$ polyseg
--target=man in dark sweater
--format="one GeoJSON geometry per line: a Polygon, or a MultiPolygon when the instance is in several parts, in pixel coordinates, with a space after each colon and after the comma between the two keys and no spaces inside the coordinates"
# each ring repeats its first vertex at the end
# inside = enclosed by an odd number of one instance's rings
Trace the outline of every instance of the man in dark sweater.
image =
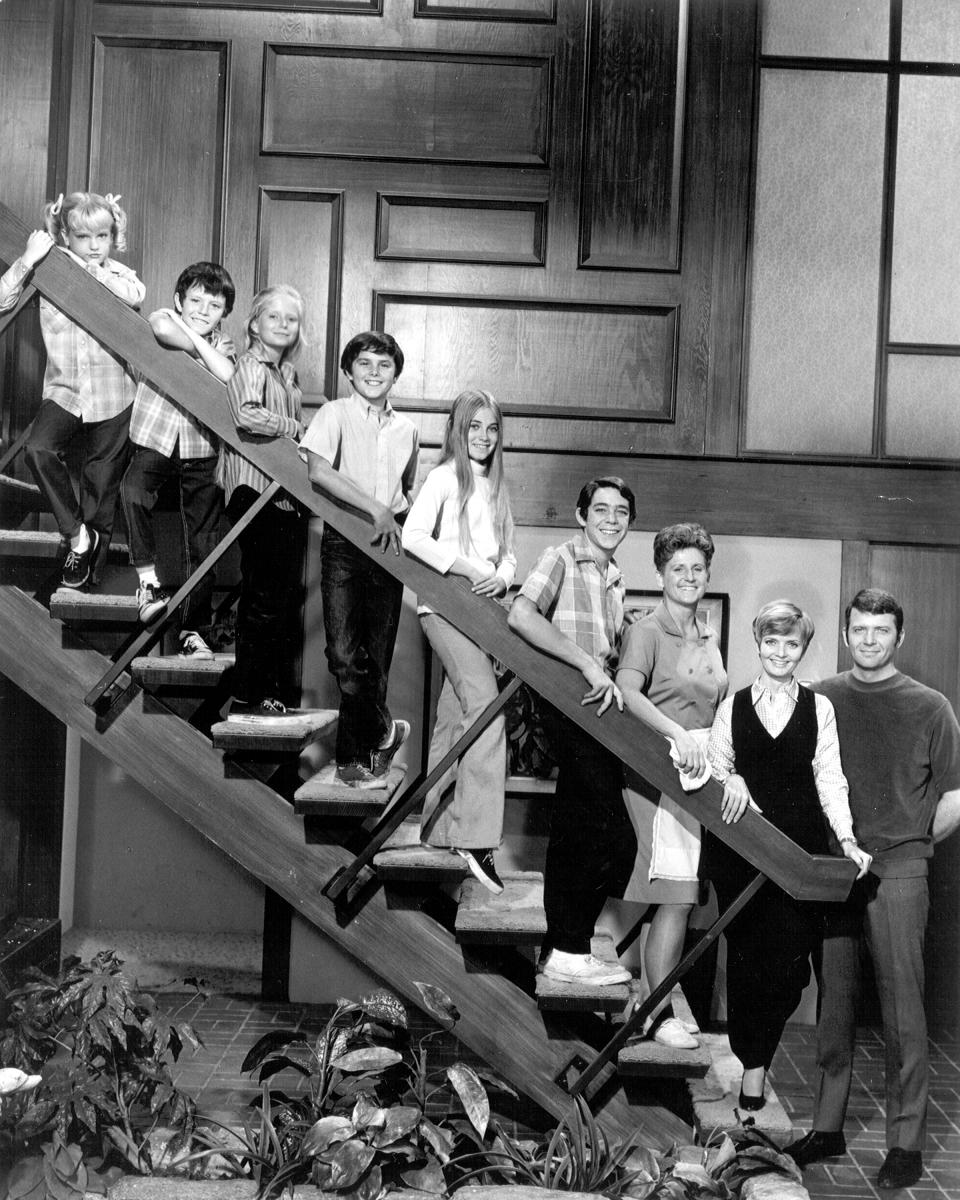
{"type": "Polygon", "coordinates": [[[834,705],[844,770],[848,780],[855,833],[862,847],[874,857],[870,873],[845,904],[825,907],[819,981],[818,1057],[819,1079],[812,1131],[785,1149],[801,1166],[845,1153],[843,1128],[852,1074],[859,981],[859,940],[863,934],[872,959],[881,1005],[886,1054],[886,1158],[877,1177],[880,1188],[908,1187],[921,1177],[928,1088],[927,1032],[924,1008],[924,937],[929,905],[927,871],[934,845],[960,826],[960,726],[946,697],[896,670],[895,657],[904,637],[902,608],[893,596],[877,589],[864,589],[847,606],[844,639],[855,663],[852,670],[815,685],[834,705]]]}

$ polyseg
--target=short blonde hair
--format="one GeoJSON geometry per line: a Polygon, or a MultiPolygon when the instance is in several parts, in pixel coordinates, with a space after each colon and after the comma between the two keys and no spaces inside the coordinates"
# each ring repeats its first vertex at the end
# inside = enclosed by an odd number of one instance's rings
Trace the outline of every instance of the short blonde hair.
{"type": "Polygon", "coordinates": [[[815,632],[815,626],[811,617],[791,601],[783,599],[778,599],[765,604],[759,611],[754,619],[752,627],[755,640],[758,647],[764,637],[770,635],[785,635],[797,630],[801,639],[803,648],[805,652],[815,632]]]}

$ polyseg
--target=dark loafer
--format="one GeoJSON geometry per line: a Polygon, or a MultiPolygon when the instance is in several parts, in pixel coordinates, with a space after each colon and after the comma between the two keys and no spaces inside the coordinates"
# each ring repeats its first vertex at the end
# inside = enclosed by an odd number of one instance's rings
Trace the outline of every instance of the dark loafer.
{"type": "Polygon", "coordinates": [[[920,1151],[908,1151],[895,1146],[888,1153],[884,1162],[879,1171],[877,1179],[878,1187],[886,1189],[897,1189],[911,1186],[919,1180],[923,1173],[922,1155],[920,1151]]]}
{"type": "Polygon", "coordinates": [[[821,1131],[813,1130],[798,1140],[785,1147],[783,1152],[794,1159],[797,1165],[801,1168],[824,1159],[841,1156],[846,1153],[845,1137],[842,1131],[821,1131]]]}

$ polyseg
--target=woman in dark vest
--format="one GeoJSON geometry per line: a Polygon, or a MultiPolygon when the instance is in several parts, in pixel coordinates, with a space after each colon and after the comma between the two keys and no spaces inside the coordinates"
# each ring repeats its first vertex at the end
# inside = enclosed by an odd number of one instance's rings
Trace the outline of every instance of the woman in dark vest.
{"type": "MultiPolygon", "coordinates": [[[[810,854],[833,853],[831,831],[843,854],[857,864],[861,878],[872,860],[858,845],[853,832],[846,779],[842,771],[834,712],[830,701],[797,682],[795,672],[815,631],[811,618],[790,601],[777,600],[763,606],[752,624],[762,670],[754,682],[721,704],[712,728],[708,751],[714,775],[724,786],[722,820],[733,824],[751,805],[810,854]]],[[[744,1067],[739,1103],[744,1110],[763,1108],[765,1077],[785,1026],[810,978],[809,958],[817,938],[816,905],[795,900],[769,880],[727,928],[727,1012],[730,1046],[744,1067]]],[[[721,913],[726,909],[757,870],[713,835],[704,834],[700,873],[714,884],[721,913]]]]}

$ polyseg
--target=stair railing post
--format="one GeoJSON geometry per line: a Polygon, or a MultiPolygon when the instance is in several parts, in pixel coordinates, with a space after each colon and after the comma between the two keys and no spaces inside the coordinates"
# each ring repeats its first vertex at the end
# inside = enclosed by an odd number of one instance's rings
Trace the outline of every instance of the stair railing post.
{"type": "Polygon", "coordinates": [[[502,710],[522,683],[519,677],[510,674],[504,687],[479,715],[476,720],[463,734],[432,769],[420,775],[380,819],[371,832],[369,840],[351,864],[337,872],[321,891],[335,901],[341,898],[389,837],[429,791],[476,740],[502,710]]]}
{"type": "Polygon", "coordinates": [[[125,670],[134,658],[149,650],[159,639],[181,604],[223,556],[259,513],[273,498],[280,489],[280,484],[274,480],[264,491],[177,591],[168,603],[166,613],[160,620],[146,628],[129,643],[113,662],[110,668],[84,697],[84,703],[92,708],[125,670]]]}

